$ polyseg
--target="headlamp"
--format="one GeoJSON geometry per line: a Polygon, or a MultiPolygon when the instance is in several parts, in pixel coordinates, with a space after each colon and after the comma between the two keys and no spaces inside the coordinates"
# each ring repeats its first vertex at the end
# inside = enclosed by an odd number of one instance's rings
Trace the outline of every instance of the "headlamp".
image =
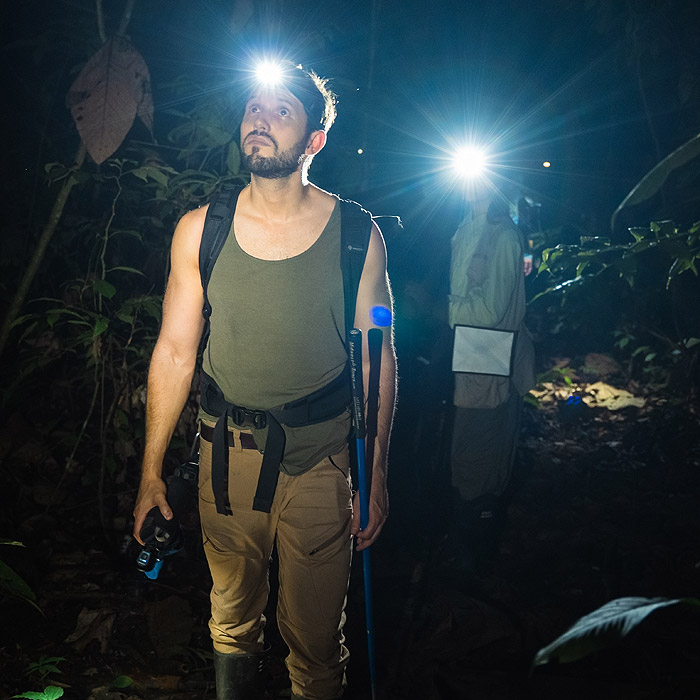
{"type": "Polygon", "coordinates": [[[483,174],[486,168],[487,162],[487,154],[485,150],[477,146],[470,145],[460,148],[455,155],[452,162],[452,166],[455,173],[461,177],[468,179],[473,179],[477,178],[483,174]]]}
{"type": "Polygon", "coordinates": [[[268,87],[274,87],[282,84],[285,74],[283,67],[280,63],[270,60],[262,60],[256,65],[254,73],[256,81],[261,85],[268,87]]]}

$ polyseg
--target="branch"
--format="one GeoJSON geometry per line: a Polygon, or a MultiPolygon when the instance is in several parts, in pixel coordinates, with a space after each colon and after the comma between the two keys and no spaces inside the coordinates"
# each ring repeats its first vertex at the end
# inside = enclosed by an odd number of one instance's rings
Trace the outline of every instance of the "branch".
{"type": "MultiPolygon", "coordinates": [[[[31,259],[25,269],[0,330],[0,356],[5,347],[13,325],[24,303],[28,292],[40,266],[51,238],[61,217],[70,192],[77,180],[72,172],[65,180],[57,196],[48,219],[43,229],[31,259]]],[[[76,171],[80,170],[86,155],[85,145],[81,143],[75,156],[75,163],[72,169],[76,171]]]]}
{"type": "Polygon", "coordinates": [[[96,11],[98,28],[98,32],[100,39],[103,44],[107,41],[107,36],[105,28],[104,19],[103,5],[102,0],[96,0],[96,11]]]}
{"type": "Polygon", "coordinates": [[[124,36],[127,28],[130,21],[135,1],[136,0],[127,0],[127,1],[117,33],[117,36],[124,36]]]}

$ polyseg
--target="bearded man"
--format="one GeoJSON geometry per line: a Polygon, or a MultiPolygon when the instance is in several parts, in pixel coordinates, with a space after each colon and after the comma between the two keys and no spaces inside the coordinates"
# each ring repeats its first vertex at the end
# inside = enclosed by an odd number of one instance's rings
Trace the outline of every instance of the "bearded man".
{"type": "MultiPolygon", "coordinates": [[[[386,482],[387,453],[395,400],[396,368],[392,332],[384,332],[379,395],[378,436],[375,444],[367,526],[361,530],[357,505],[353,504],[348,449],[350,418],[348,401],[308,424],[293,427],[284,423],[285,411],[304,403],[318,407],[317,396],[345,396],[348,357],[343,284],[340,266],[340,199],[307,181],[310,161],[324,146],[335,115],[335,98],[316,74],[289,66],[282,88],[255,88],[247,101],[240,129],[242,160],[251,173],[251,184],[240,192],[230,232],[213,268],[207,291],[211,309],[209,333],[203,355],[200,448],[199,504],[204,546],[213,579],[210,628],[215,654],[217,700],[245,700],[264,697],[260,671],[270,559],[275,542],[279,559],[278,627],[290,651],[287,662],[294,700],[335,700],[343,695],[348,654],[342,626],[354,536],[360,551],[374,544],[389,512],[386,482]],[[276,486],[265,510],[257,500],[265,458],[272,454],[273,432],[283,448],[275,467],[276,486]],[[217,480],[217,426],[221,426],[226,473],[217,480]]],[[[190,389],[199,345],[205,324],[202,313],[204,298],[198,258],[207,206],[185,214],[175,229],[171,253],[171,269],[163,306],[163,321],[149,370],[145,452],[133,532],[137,540],[146,514],[156,505],[167,519],[172,516],[161,474],[163,457],[190,389]]],[[[379,228],[372,222],[351,325],[366,333],[372,326],[369,313],[376,306],[392,309],[384,243],[379,228]]]]}

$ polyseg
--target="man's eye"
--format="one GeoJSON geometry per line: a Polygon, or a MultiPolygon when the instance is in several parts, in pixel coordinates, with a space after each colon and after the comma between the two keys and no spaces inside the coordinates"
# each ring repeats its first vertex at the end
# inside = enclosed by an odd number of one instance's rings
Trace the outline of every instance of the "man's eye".
{"type": "Polygon", "coordinates": [[[282,116],[288,116],[289,112],[288,109],[284,108],[282,108],[279,110],[279,114],[282,116]]]}
{"type": "Polygon", "coordinates": [[[252,105],[249,109],[250,112],[253,113],[257,113],[260,111],[258,106],[254,105],[252,105]]]}

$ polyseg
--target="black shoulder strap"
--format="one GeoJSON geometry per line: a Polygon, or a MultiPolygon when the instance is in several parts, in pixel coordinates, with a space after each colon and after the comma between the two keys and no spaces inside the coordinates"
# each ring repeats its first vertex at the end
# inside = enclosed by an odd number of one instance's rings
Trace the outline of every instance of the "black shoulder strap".
{"type": "Polygon", "coordinates": [[[343,279],[346,341],[349,337],[349,332],[354,326],[354,322],[358,289],[368,248],[372,225],[372,215],[355,202],[341,199],[341,266],[343,279]]]}
{"type": "Polygon", "coordinates": [[[237,202],[242,187],[236,187],[219,191],[210,202],[205,220],[199,252],[199,265],[201,281],[204,292],[204,300],[203,315],[207,320],[211,313],[211,307],[209,303],[207,294],[208,284],[214,265],[229,233],[234,216],[237,202]]]}
{"type": "Polygon", "coordinates": [[[199,263],[200,277],[203,290],[203,306],[202,313],[205,319],[206,325],[202,338],[200,350],[205,347],[209,331],[209,318],[211,314],[211,307],[208,297],[208,285],[214,265],[221,251],[229,233],[234,217],[238,197],[242,189],[241,185],[236,187],[220,190],[210,202],[203,228],[199,252],[199,263]]]}

